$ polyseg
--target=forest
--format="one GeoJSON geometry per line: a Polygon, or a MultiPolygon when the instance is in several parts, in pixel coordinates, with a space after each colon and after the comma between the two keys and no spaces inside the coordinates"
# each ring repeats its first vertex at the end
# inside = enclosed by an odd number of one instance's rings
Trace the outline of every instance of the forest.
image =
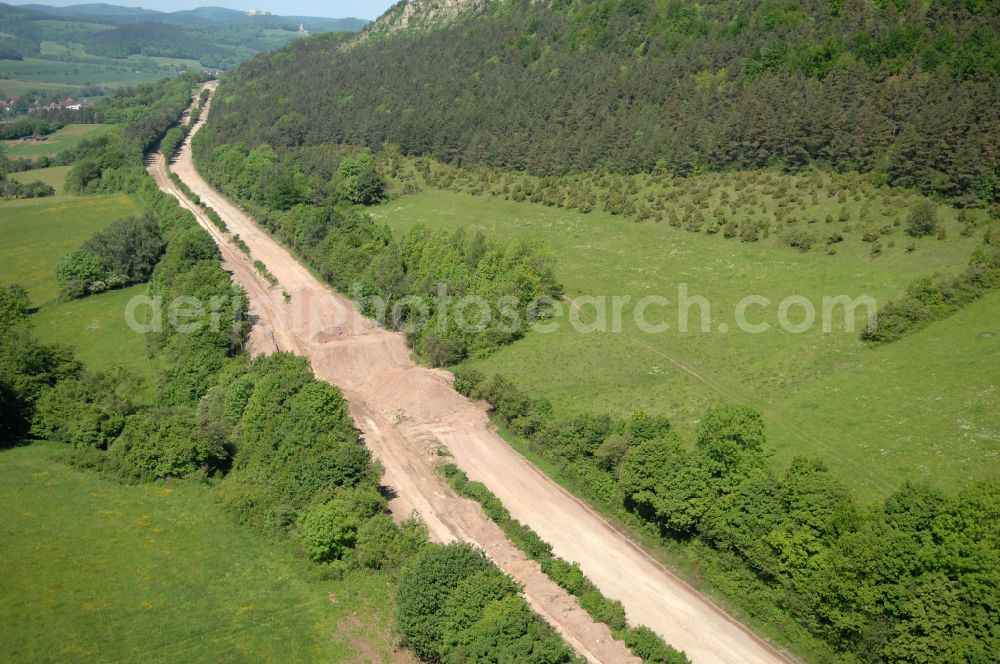
{"type": "Polygon", "coordinates": [[[329,35],[290,44],[283,50],[247,61],[220,89],[211,148],[225,143],[270,144],[279,150],[330,142],[378,147],[390,140],[408,154],[429,155],[455,165],[485,165],[549,175],[599,168],[629,173],[663,169],[682,176],[707,170],[777,167],[795,172],[815,165],[871,173],[877,181],[947,197],[960,205],[990,205],[995,198],[1000,136],[1000,53],[997,6],[988,2],[837,2],[719,1],[694,5],[674,1],[614,0],[575,2],[558,0],[552,3],[500,2],[429,31],[408,31],[360,42],[329,35]]]}

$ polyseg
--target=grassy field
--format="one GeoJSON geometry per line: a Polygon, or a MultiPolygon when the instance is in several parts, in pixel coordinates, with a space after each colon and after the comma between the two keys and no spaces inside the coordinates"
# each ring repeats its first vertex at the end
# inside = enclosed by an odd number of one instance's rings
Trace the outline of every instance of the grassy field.
{"type": "MultiPolygon", "coordinates": [[[[803,429],[814,433],[812,448],[822,458],[836,460],[836,465],[855,477],[867,478],[864,487],[880,493],[893,487],[893,476],[925,480],[944,486],[955,486],[976,478],[1000,478],[1000,293],[994,292],[951,317],[892,344],[852,355],[828,374],[820,376],[789,399],[775,405],[774,413],[786,421],[804,423],[803,429]],[[871,469],[894,471],[886,478],[871,469]]],[[[791,441],[778,446],[778,459],[785,462],[794,451],[791,441]]]]}
{"type": "Polygon", "coordinates": [[[62,195],[64,192],[65,179],[72,166],[59,166],[14,173],[8,175],[11,179],[25,183],[37,181],[41,181],[53,187],[56,191],[56,195],[62,195]]]}
{"type": "MultiPolygon", "coordinates": [[[[91,370],[107,370],[116,364],[128,368],[143,379],[142,392],[135,397],[141,401],[153,396],[152,368],[146,353],[144,336],[129,329],[125,320],[126,305],[131,298],[146,292],[145,285],[98,294],[80,300],[60,301],[54,270],[57,261],[66,253],[76,248],[94,233],[115,219],[139,212],[136,203],[127,195],[97,197],[60,196],[43,199],[6,202],[0,205],[0,229],[9,240],[0,253],[0,283],[19,283],[27,288],[34,304],[39,307],[33,318],[36,333],[43,342],[66,344],[74,348],[76,355],[91,370]]],[[[64,169],[45,169],[18,174],[25,176],[64,169]]]]}
{"type": "MultiPolygon", "coordinates": [[[[92,86],[99,85],[113,87],[155,81],[166,76],[164,70],[157,68],[139,68],[126,62],[117,65],[80,62],[63,62],[30,58],[26,58],[22,61],[4,60],[0,62],[0,76],[13,80],[77,86],[92,86]]],[[[5,87],[3,82],[0,89],[5,87]]]]}
{"type": "Polygon", "coordinates": [[[42,142],[17,140],[2,141],[4,153],[10,157],[40,157],[44,155],[54,155],[62,151],[76,146],[85,138],[91,138],[108,129],[109,125],[91,124],[74,124],[68,125],[48,136],[47,140],[42,142]]]}
{"type": "Polygon", "coordinates": [[[5,619],[0,634],[0,659],[15,661],[312,662],[407,661],[394,652],[393,597],[386,577],[355,572],[341,581],[319,580],[316,570],[284,545],[265,541],[230,522],[210,500],[209,487],[191,482],[129,486],[111,482],[93,473],[76,470],[59,460],[68,450],[52,443],[0,451],[0,496],[6,515],[0,522],[0,555],[4,561],[4,574],[0,575],[0,611],[5,619]]]}
{"type": "MultiPolygon", "coordinates": [[[[589,214],[491,197],[429,189],[374,210],[375,216],[398,232],[418,222],[436,228],[480,230],[500,240],[524,239],[542,241],[556,256],[556,271],[570,298],[583,303],[580,316],[585,322],[592,309],[581,296],[631,296],[623,311],[621,332],[581,334],[564,320],[556,333],[534,333],[490,357],[469,362],[485,372],[503,373],[533,393],[548,397],[560,413],[591,411],[624,414],[640,408],[668,415],[688,437],[705,409],[716,402],[754,403],[765,412],[776,467],[781,469],[796,452],[816,452],[865,499],[876,498],[905,478],[931,477],[944,486],[1000,475],[995,456],[1000,445],[994,413],[1000,408],[996,391],[1000,370],[992,337],[967,338],[968,327],[998,330],[1000,314],[987,302],[908,340],[910,345],[871,350],[858,341],[858,331],[842,330],[842,315],[832,318],[832,332],[824,333],[819,325],[800,335],[778,329],[778,303],[790,295],[803,295],[821,312],[822,296],[873,296],[880,304],[898,295],[915,278],[937,272],[948,274],[962,270],[978,239],[960,236],[952,213],[943,209],[947,239],[921,238],[910,253],[904,249],[912,240],[897,230],[883,237],[883,255],[871,257],[869,243],[858,240],[841,242],[833,256],[817,249],[804,253],[788,246],[777,233],[755,244],[673,228],[668,223],[637,223],[596,210],[589,214]],[[633,304],[645,295],[664,295],[672,305],[650,308],[648,318],[658,323],[666,310],[670,330],[656,334],[640,331],[633,319],[633,304]],[[710,303],[711,331],[700,332],[699,307],[691,307],[689,333],[678,332],[679,285],[686,284],[689,296],[704,296],[710,303]],[[770,298],[770,306],[752,308],[752,322],[769,322],[772,330],[757,335],[737,330],[734,313],[738,300],[755,293],[770,298]],[[922,371],[919,359],[903,360],[923,351],[934,352],[936,372],[922,371]],[[960,440],[969,441],[951,462],[938,462],[960,440]],[[940,344],[953,334],[963,335],[961,343],[940,344]],[[949,399],[926,403],[928,396],[948,394],[949,399]]],[[[849,198],[845,205],[861,208],[866,201],[849,198]]],[[[795,309],[788,318],[798,322],[802,313],[795,309]]],[[[761,207],[777,207],[765,198],[761,207]]]]}
{"type": "Polygon", "coordinates": [[[84,86],[52,83],[44,83],[36,81],[22,80],[0,79],[0,96],[6,97],[19,96],[32,92],[48,93],[62,95],[75,95],[84,86]]]}
{"type": "Polygon", "coordinates": [[[17,282],[27,288],[35,306],[43,305],[58,297],[59,288],[55,279],[54,268],[58,260],[66,253],[76,248],[94,233],[116,219],[138,213],[138,207],[132,198],[122,195],[85,197],[61,196],[5,202],[0,205],[0,232],[6,240],[0,251],[0,281],[7,283],[17,282]]]}
{"type": "Polygon", "coordinates": [[[161,66],[176,69],[182,71],[190,69],[200,70],[202,66],[198,60],[162,57],[136,56],[130,56],[130,60],[138,61],[144,63],[148,61],[154,62],[161,66]]]}
{"type": "Polygon", "coordinates": [[[42,342],[67,344],[74,348],[76,357],[90,370],[103,371],[117,365],[131,370],[143,379],[143,390],[135,399],[144,402],[151,401],[154,396],[153,370],[146,352],[145,335],[131,330],[125,322],[125,311],[130,299],[147,293],[147,286],[143,284],[132,287],[93,295],[84,299],[49,303],[38,310],[33,316],[35,334],[42,342]]]}

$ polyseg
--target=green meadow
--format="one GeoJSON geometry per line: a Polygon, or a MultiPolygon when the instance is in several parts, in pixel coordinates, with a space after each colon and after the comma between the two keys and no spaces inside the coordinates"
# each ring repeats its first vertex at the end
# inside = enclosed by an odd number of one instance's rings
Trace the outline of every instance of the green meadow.
{"type": "Polygon", "coordinates": [[[108,125],[92,124],[70,124],[49,135],[45,141],[10,140],[1,142],[4,154],[12,158],[23,157],[40,157],[46,155],[54,155],[58,153],[75,147],[86,138],[93,138],[102,132],[107,130],[108,125]]]}
{"type": "MultiPolygon", "coordinates": [[[[0,96],[6,97],[19,96],[31,92],[37,92],[71,96],[75,94],[83,87],[78,85],[69,85],[53,83],[45,83],[37,81],[23,80],[2,79],[0,82],[0,96]]],[[[2,68],[2,63],[0,63],[0,68],[2,68]]]]}
{"type": "MultiPolygon", "coordinates": [[[[125,323],[125,310],[130,299],[145,292],[145,285],[103,293],[78,300],[60,300],[58,283],[55,278],[55,265],[63,255],[77,248],[95,232],[105,227],[112,221],[138,212],[138,206],[132,198],[125,195],[85,197],[61,196],[0,203],[0,230],[8,240],[0,252],[0,283],[18,283],[25,287],[38,310],[32,317],[36,333],[43,342],[68,344],[89,369],[101,371],[116,365],[128,368],[143,378],[143,392],[138,398],[150,396],[152,372],[147,355],[144,336],[133,331],[125,323]]],[[[25,180],[55,178],[64,167],[17,173],[25,180]]]]}
{"type": "MultiPolygon", "coordinates": [[[[540,241],[553,252],[556,273],[579,312],[567,301],[560,329],[551,333],[533,333],[487,358],[468,361],[483,372],[504,374],[531,393],[549,398],[559,413],[609,412],[621,415],[639,409],[667,415],[689,440],[700,416],[711,404],[730,401],[757,405],[765,414],[776,468],[783,468],[796,452],[819,454],[864,499],[875,499],[905,479],[929,478],[945,487],[999,474],[996,458],[1000,443],[995,413],[1000,411],[1000,369],[994,332],[1000,333],[1000,310],[995,296],[894,346],[871,350],[857,338],[866,318],[861,308],[854,331],[845,331],[843,309],[835,309],[829,333],[818,324],[803,333],[785,332],[778,325],[779,302],[792,295],[805,296],[821,320],[823,296],[870,296],[881,304],[899,295],[916,277],[962,271],[979,236],[962,237],[953,210],[939,209],[946,235],[912,240],[889,222],[881,239],[882,254],[872,257],[871,244],[849,236],[831,252],[817,248],[804,252],[789,246],[778,232],[757,242],[693,232],[655,221],[636,222],[596,209],[588,214],[526,202],[429,188],[372,210],[376,217],[398,232],[418,223],[434,228],[480,230],[493,239],[540,241]],[[594,316],[585,296],[630,296],[622,311],[621,331],[580,333],[565,318],[572,313],[586,323],[594,316]],[[684,284],[690,297],[701,296],[709,302],[710,330],[701,332],[699,306],[688,309],[689,332],[679,332],[679,287],[684,284]],[[749,309],[748,320],[771,325],[768,332],[755,334],[736,329],[735,305],[747,295],[763,295],[771,304],[749,309]],[[640,331],[633,318],[635,302],[650,294],[668,298],[671,305],[649,307],[646,320],[671,324],[660,334],[640,331]]],[[[899,206],[886,196],[872,203],[869,215],[900,217],[899,206]]],[[[829,234],[840,222],[826,223],[822,200],[809,216],[821,221],[801,225],[829,234]]],[[[763,195],[754,206],[762,218],[781,205],[763,195]]],[[[843,203],[854,215],[867,201],[850,197],[843,203]]],[[[800,322],[803,310],[793,307],[787,318],[800,322]]]]}
{"type": "Polygon", "coordinates": [[[56,191],[57,196],[64,193],[66,176],[72,167],[70,166],[57,166],[41,169],[37,169],[15,173],[11,173],[8,177],[19,182],[26,183],[37,181],[41,181],[53,187],[56,191]]]}
{"type": "MultiPolygon", "coordinates": [[[[124,60],[119,64],[111,64],[80,62],[63,62],[30,58],[25,58],[21,61],[7,60],[0,61],[0,75],[10,80],[76,86],[105,86],[112,87],[157,81],[165,75],[164,69],[156,68],[140,68],[124,60]]],[[[0,88],[6,90],[6,81],[1,81],[0,88]]]]}
{"type": "Polygon", "coordinates": [[[108,370],[114,366],[121,366],[133,371],[143,379],[143,393],[136,396],[140,400],[152,400],[153,372],[148,358],[144,334],[130,330],[125,321],[125,312],[130,300],[147,293],[147,285],[141,284],[131,287],[92,295],[82,299],[51,303],[39,309],[33,316],[35,334],[43,343],[58,343],[73,346],[76,357],[89,369],[96,371],[108,370]]]}
{"type": "Polygon", "coordinates": [[[26,288],[35,306],[43,305],[58,297],[59,288],[55,279],[54,266],[63,255],[75,249],[93,234],[116,219],[138,213],[138,206],[128,195],[118,195],[85,197],[66,196],[10,201],[0,203],[0,231],[7,240],[0,250],[0,281],[19,283],[26,288]]]}
{"type": "Polygon", "coordinates": [[[316,568],[286,545],[270,542],[231,522],[210,498],[210,487],[191,481],[132,486],[110,481],[92,472],[75,469],[63,461],[69,450],[64,446],[44,442],[0,452],[0,496],[6,515],[0,522],[0,554],[4,561],[4,574],[0,575],[0,611],[5,619],[0,634],[1,658],[8,661],[316,662],[404,661],[394,651],[393,596],[389,579],[383,575],[356,572],[339,581],[321,579],[316,568]]]}

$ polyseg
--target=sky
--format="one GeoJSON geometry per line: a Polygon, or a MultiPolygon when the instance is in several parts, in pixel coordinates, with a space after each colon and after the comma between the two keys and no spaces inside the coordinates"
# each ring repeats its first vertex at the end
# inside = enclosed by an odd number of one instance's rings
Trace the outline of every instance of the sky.
{"type": "MultiPolygon", "coordinates": [[[[175,11],[207,6],[222,7],[241,10],[259,9],[282,15],[341,18],[354,17],[365,19],[375,19],[396,1],[393,0],[234,0],[103,0],[107,4],[133,7],[137,6],[160,11],[175,11]]],[[[63,6],[98,2],[102,0],[14,0],[11,4],[43,4],[53,6],[63,6]]]]}

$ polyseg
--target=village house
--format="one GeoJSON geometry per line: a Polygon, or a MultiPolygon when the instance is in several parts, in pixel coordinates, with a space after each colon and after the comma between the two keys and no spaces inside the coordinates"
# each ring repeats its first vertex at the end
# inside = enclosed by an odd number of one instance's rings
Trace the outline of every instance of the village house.
{"type": "Polygon", "coordinates": [[[21,96],[14,96],[8,99],[0,100],[0,108],[5,112],[11,112],[14,110],[14,106],[21,100],[21,96]]]}

